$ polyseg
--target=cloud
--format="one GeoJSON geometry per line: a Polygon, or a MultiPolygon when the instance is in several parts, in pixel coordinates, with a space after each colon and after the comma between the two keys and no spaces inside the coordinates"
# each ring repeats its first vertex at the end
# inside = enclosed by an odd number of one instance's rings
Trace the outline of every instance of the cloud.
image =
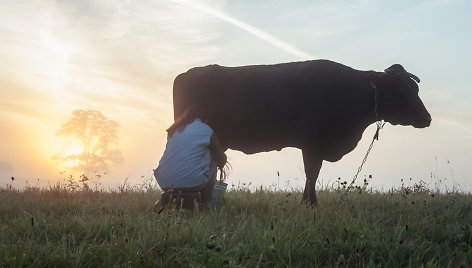
{"type": "MultiPolygon", "coordinates": [[[[211,31],[211,25],[205,16],[192,15],[171,2],[166,1],[148,2],[138,6],[128,1],[107,1],[98,3],[94,1],[88,1],[87,8],[96,11],[88,14],[83,8],[70,3],[60,6],[61,12],[66,14],[64,25],[57,30],[61,34],[65,34],[70,31],[74,32],[73,37],[79,44],[81,55],[76,55],[76,59],[83,67],[85,62],[93,63],[93,69],[106,79],[119,80],[141,88],[149,88],[149,84],[167,80],[173,78],[175,70],[212,56],[218,51],[218,47],[211,45],[211,40],[215,37],[215,33],[211,31]],[[79,22],[75,21],[80,18],[79,22]]],[[[88,68],[81,68],[79,73],[93,75],[88,68]]]]}
{"type": "Polygon", "coordinates": [[[191,67],[214,57],[219,51],[220,47],[212,42],[219,37],[219,32],[215,30],[217,19],[208,16],[170,1],[142,1],[139,5],[131,1],[52,1],[45,0],[40,3],[29,5],[18,2],[12,2],[0,11],[0,80],[1,104],[5,113],[14,113],[38,118],[55,117],[54,113],[58,114],[76,108],[94,108],[108,113],[121,108],[134,117],[145,114],[151,118],[168,115],[160,111],[164,109],[170,110],[172,101],[172,82],[175,76],[191,67]]]}
{"type": "MultiPolygon", "coordinates": [[[[1,38],[2,61],[14,64],[17,77],[41,76],[35,80],[40,80],[43,87],[49,88],[54,85],[51,81],[59,79],[54,74],[62,75],[64,79],[60,83],[61,91],[71,82],[78,84],[78,78],[91,77],[95,79],[114,80],[142,90],[154,90],[150,85],[169,81],[176,75],[175,70],[181,70],[210,57],[218,52],[218,47],[210,43],[218,34],[211,30],[211,20],[201,14],[192,14],[175,3],[167,1],[150,1],[137,5],[130,1],[47,1],[31,7],[13,3],[8,9],[10,16],[2,16],[0,23],[0,32],[4,33],[1,38]]],[[[11,66],[0,66],[0,72],[11,74],[11,66]]]]}

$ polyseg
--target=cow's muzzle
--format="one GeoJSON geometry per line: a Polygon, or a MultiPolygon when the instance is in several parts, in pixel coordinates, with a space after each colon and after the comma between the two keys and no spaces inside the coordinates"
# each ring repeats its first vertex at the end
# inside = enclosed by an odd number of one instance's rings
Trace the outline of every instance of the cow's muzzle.
{"type": "Polygon", "coordinates": [[[415,123],[414,126],[416,128],[425,128],[430,126],[432,119],[431,115],[429,114],[426,115],[422,117],[424,118],[422,118],[415,123]]]}

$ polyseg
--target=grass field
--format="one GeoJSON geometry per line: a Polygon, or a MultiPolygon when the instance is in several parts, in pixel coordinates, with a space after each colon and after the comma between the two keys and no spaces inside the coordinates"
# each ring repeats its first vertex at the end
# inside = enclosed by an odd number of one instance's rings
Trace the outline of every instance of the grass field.
{"type": "Polygon", "coordinates": [[[316,210],[300,204],[301,192],[278,192],[265,190],[251,191],[241,188],[234,189],[226,194],[226,202],[221,208],[188,210],[168,209],[159,214],[153,212],[152,205],[158,199],[160,191],[151,189],[110,191],[72,190],[59,186],[46,189],[28,188],[21,191],[0,188],[0,267],[90,267],[111,266],[130,267],[143,266],[152,267],[198,266],[223,267],[245,266],[346,267],[453,267],[468,266],[472,265],[472,194],[454,192],[446,193],[432,192],[421,186],[415,185],[385,192],[358,190],[351,192],[340,202],[341,189],[337,188],[318,191],[319,204],[316,210]]]}

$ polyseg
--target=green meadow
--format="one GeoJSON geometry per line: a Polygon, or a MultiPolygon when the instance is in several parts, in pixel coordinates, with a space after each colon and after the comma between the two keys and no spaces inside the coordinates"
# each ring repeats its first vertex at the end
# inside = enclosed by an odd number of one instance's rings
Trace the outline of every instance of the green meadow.
{"type": "Polygon", "coordinates": [[[85,188],[71,188],[59,185],[45,189],[29,187],[20,191],[6,187],[0,189],[0,267],[232,267],[406,267],[469,267],[472,263],[472,198],[471,193],[431,191],[421,184],[380,192],[358,187],[349,193],[340,201],[344,185],[317,190],[319,206],[315,209],[301,204],[301,191],[290,192],[265,189],[249,190],[242,187],[235,187],[226,194],[224,204],[218,209],[200,208],[185,210],[170,206],[158,214],[153,211],[153,204],[159,197],[160,191],[153,188],[139,188],[121,187],[115,191],[102,191],[85,188]]]}

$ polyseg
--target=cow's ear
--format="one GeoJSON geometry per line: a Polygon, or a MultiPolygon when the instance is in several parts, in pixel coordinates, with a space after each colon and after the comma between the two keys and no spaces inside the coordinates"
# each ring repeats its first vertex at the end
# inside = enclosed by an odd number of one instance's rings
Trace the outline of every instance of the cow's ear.
{"type": "Polygon", "coordinates": [[[420,83],[420,79],[415,75],[406,71],[402,65],[398,64],[395,64],[389,67],[390,68],[385,69],[385,73],[388,74],[394,75],[401,74],[406,74],[417,83],[420,83]]]}
{"type": "Polygon", "coordinates": [[[389,67],[390,68],[385,69],[385,73],[390,74],[394,74],[405,73],[406,71],[402,65],[398,64],[395,64],[389,67]]]}

